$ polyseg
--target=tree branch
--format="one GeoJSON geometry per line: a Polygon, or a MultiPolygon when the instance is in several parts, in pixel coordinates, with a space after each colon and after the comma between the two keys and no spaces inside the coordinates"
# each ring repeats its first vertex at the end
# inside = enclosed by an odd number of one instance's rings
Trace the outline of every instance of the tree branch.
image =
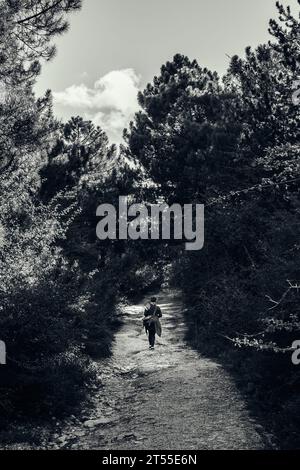
{"type": "Polygon", "coordinates": [[[43,15],[49,11],[50,11],[64,1],[65,0],[58,0],[58,1],[47,8],[44,9],[35,14],[17,21],[16,24],[21,24],[25,22],[31,21],[31,20],[43,15]]]}
{"type": "Polygon", "coordinates": [[[268,298],[268,300],[275,304],[275,305],[269,308],[268,311],[270,311],[276,308],[280,305],[287,295],[291,289],[291,287],[289,287],[284,293],[282,296],[279,301],[277,301],[273,300],[270,296],[266,295],[266,298],[268,298]]]}

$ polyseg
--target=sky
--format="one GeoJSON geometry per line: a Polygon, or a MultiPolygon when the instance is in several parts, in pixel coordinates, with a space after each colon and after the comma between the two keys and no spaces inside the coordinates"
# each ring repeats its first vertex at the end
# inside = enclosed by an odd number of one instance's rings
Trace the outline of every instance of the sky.
{"type": "MultiPolygon", "coordinates": [[[[178,53],[186,54],[190,59],[197,59],[200,65],[224,74],[229,62],[229,57],[236,54],[243,55],[246,45],[254,47],[269,40],[268,27],[269,18],[276,18],[275,0],[83,0],[82,10],[69,16],[70,28],[68,32],[56,40],[57,54],[52,61],[44,65],[36,86],[37,95],[41,95],[48,89],[53,90],[54,108],[57,117],[65,120],[74,115],[80,115],[86,119],[90,119],[105,130],[112,142],[118,143],[122,142],[122,133],[138,109],[137,93],[159,73],[161,65],[178,53]]],[[[282,0],[282,3],[291,5],[295,13],[299,11],[297,0],[282,0]]]]}

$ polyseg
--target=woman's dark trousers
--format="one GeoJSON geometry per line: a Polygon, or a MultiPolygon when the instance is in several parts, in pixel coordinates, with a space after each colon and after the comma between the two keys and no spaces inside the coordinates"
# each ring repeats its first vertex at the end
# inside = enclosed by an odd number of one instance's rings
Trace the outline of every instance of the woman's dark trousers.
{"type": "Polygon", "coordinates": [[[152,325],[148,328],[149,336],[149,345],[152,347],[154,347],[155,343],[155,335],[156,333],[154,324],[152,327],[152,325]]]}

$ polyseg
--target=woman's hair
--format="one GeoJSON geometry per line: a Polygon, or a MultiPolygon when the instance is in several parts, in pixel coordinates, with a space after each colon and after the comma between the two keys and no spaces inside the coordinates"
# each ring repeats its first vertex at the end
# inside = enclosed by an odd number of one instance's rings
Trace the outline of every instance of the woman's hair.
{"type": "Polygon", "coordinates": [[[151,302],[155,303],[157,300],[157,298],[156,297],[152,297],[151,300],[151,302]]]}

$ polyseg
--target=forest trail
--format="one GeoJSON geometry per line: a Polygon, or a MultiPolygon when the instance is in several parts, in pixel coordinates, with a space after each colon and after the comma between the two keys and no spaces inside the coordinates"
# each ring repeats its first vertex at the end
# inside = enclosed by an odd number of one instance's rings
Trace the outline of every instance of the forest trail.
{"type": "Polygon", "coordinates": [[[216,362],[200,357],[198,353],[189,347],[184,340],[186,327],[183,318],[180,294],[173,291],[162,291],[158,297],[158,303],[161,307],[163,315],[162,320],[163,333],[162,338],[158,338],[155,350],[149,351],[147,337],[141,323],[144,302],[126,307],[124,314],[124,324],[116,336],[112,357],[101,363],[101,374],[104,387],[95,394],[93,407],[78,424],[73,423],[58,439],[59,448],[119,450],[140,449],[152,450],[259,449],[264,448],[263,440],[257,431],[260,427],[249,415],[244,401],[227,372],[216,362]]]}

